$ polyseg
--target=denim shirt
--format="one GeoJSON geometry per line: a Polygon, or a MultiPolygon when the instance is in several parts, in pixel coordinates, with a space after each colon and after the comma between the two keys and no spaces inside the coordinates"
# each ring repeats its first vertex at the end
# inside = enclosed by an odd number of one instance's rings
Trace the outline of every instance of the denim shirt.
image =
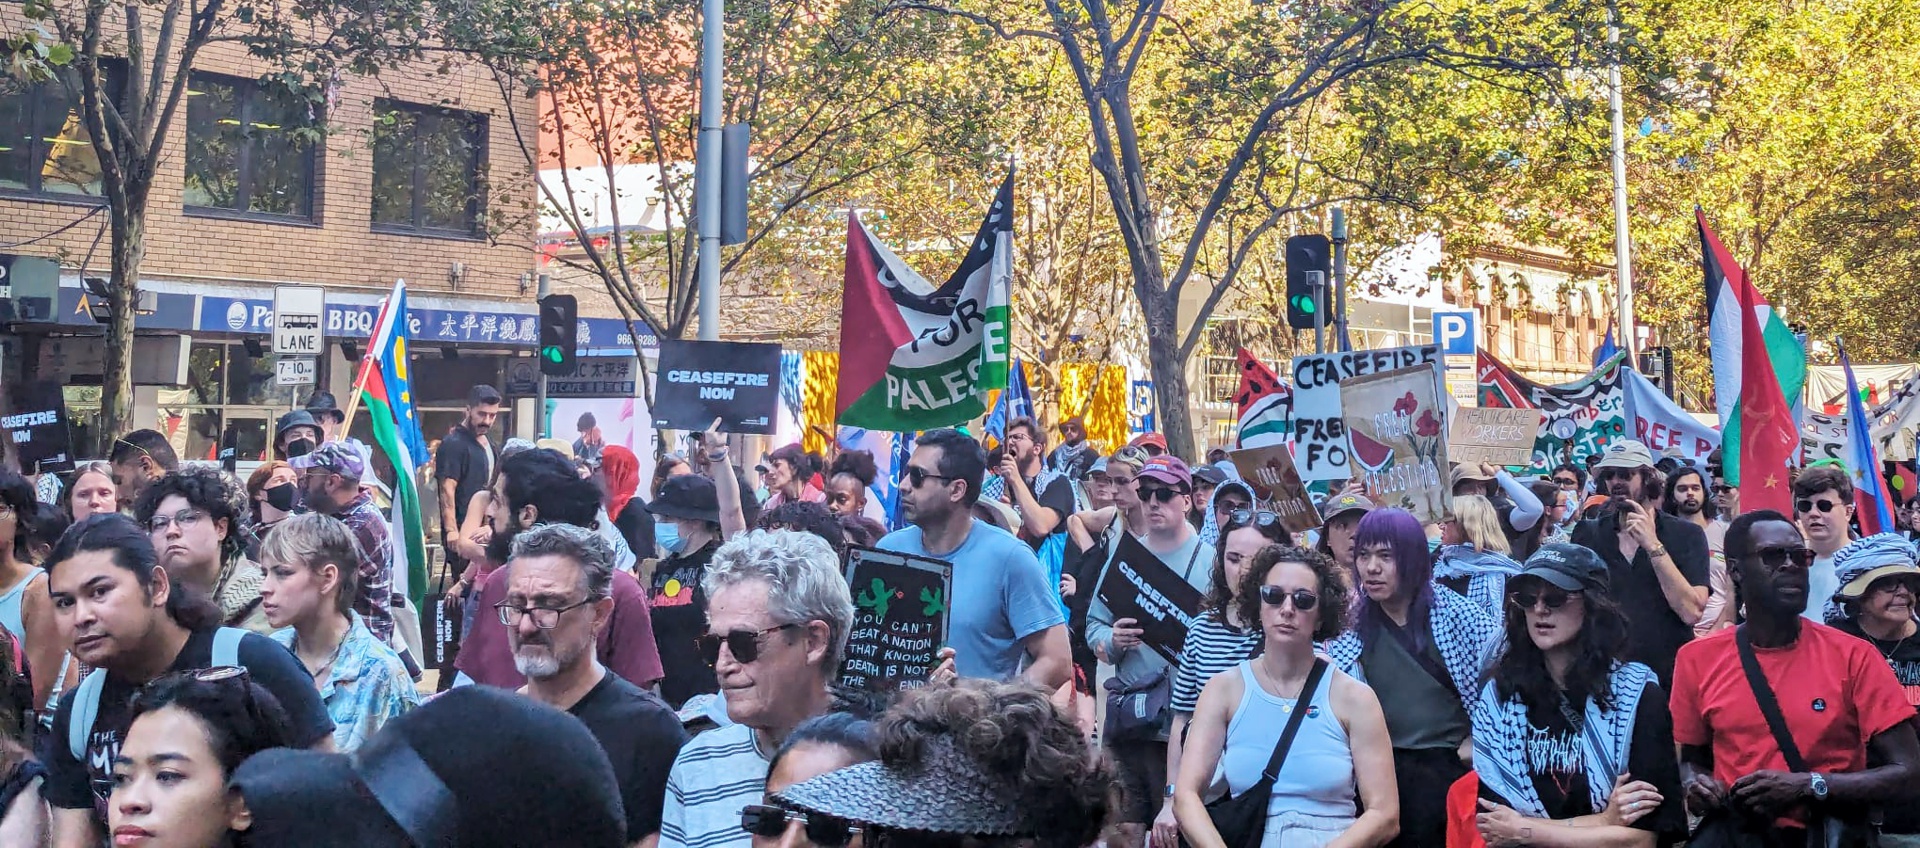
{"type": "MultiPolygon", "coordinates": [[[[421,699],[398,653],[375,637],[358,613],[350,612],[350,628],[337,651],[325,682],[319,685],[320,698],[334,724],[333,738],[338,752],[353,752],[375,734],[384,723],[419,705],[421,699]]],[[[270,636],[290,651],[295,649],[296,632],[291,628],[282,628],[270,636]]]]}

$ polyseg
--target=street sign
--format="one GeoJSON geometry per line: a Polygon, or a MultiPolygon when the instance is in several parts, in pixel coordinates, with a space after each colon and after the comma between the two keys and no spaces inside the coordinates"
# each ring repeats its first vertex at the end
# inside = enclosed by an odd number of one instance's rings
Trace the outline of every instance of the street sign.
{"type": "Polygon", "coordinates": [[[1477,340],[1477,312],[1470,311],[1433,311],[1432,316],[1434,340],[1443,355],[1472,357],[1476,354],[1477,340]]]}
{"type": "Polygon", "coordinates": [[[272,333],[272,350],[273,354],[309,357],[319,356],[323,348],[323,318],[325,311],[325,289],[315,286],[280,285],[275,287],[272,333]]]}
{"type": "Polygon", "coordinates": [[[317,359],[312,357],[289,357],[276,360],[276,385],[286,386],[309,385],[316,383],[317,371],[317,359]]]}

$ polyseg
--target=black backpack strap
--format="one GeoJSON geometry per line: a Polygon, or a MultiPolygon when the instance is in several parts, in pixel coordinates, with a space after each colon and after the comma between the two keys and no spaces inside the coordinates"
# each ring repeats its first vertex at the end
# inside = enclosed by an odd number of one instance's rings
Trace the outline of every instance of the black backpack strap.
{"type": "Polygon", "coordinates": [[[1301,725],[1328,665],[1324,658],[1316,657],[1314,664],[1303,686],[1299,697],[1271,757],[1263,776],[1264,780],[1270,783],[1276,780],[1286,758],[1287,753],[1301,725]]]}
{"type": "Polygon", "coordinates": [[[1788,729],[1774,693],[1757,661],[1754,651],[1747,634],[1747,626],[1743,624],[1736,628],[1735,638],[1741,662],[1746,678],[1774,738],[1781,750],[1791,772],[1799,773],[1808,771],[1806,763],[1788,729]]]}

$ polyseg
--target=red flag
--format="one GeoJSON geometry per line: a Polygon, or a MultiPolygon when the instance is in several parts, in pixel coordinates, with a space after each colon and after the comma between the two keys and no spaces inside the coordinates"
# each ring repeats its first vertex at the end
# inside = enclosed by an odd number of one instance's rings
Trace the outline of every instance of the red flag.
{"type": "Polygon", "coordinates": [[[913,334],[895,306],[892,297],[879,280],[879,267],[884,263],[875,256],[875,247],[857,214],[849,211],[841,322],[840,361],[835,412],[837,417],[885,376],[895,350],[913,339],[913,334]]]}
{"type": "Polygon", "coordinates": [[[1748,341],[1742,346],[1740,367],[1742,378],[1739,399],[1742,432],[1739,447],[1739,464],[1743,471],[1739,488],[1741,510],[1772,509],[1789,516],[1793,514],[1789,464],[1801,445],[1789,404],[1785,400],[1762,337],[1756,311],[1760,298],[1755,288],[1743,279],[1733,289],[1739,303],[1742,336],[1748,341]]]}

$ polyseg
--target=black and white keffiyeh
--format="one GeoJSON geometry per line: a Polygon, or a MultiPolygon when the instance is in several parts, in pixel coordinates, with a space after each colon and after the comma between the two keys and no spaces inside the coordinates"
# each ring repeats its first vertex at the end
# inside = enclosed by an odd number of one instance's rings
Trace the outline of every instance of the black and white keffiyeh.
{"type": "Polygon", "coordinates": [[[1463,577],[1469,580],[1465,597],[1478,605],[1497,621],[1504,616],[1505,590],[1507,580],[1521,572],[1521,565],[1509,557],[1494,551],[1479,551],[1468,544],[1442,546],[1436,554],[1434,573],[1436,583],[1463,577]]]}
{"type": "MultiPolygon", "coordinates": [[[[1532,731],[1527,705],[1517,697],[1500,700],[1495,683],[1489,681],[1469,707],[1473,730],[1474,768],[1482,784],[1505,800],[1521,815],[1543,819],[1547,814],[1526,760],[1526,745],[1532,731]]],[[[1577,731],[1593,812],[1603,809],[1612,793],[1615,780],[1627,767],[1638,704],[1648,684],[1656,679],[1650,667],[1639,663],[1617,663],[1610,678],[1611,708],[1602,711],[1596,699],[1588,699],[1577,731]]]]}
{"type": "MultiPolygon", "coordinates": [[[[1427,622],[1434,642],[1438,647],[1456,692],[1462,693],[1463,700],[1476,691],[1491,648],[1499,637],[1502,622],[1490,615],[1477,604],[1462,597],[1443,586],[1432,585],[1432,603],[1427,622]]],[[[1324,645],[1324,651],[1337,668],[1365,682],[1365,673],[1358,663],[1365,645],[1357,628],[1351,628],[1324,645]]]]}

